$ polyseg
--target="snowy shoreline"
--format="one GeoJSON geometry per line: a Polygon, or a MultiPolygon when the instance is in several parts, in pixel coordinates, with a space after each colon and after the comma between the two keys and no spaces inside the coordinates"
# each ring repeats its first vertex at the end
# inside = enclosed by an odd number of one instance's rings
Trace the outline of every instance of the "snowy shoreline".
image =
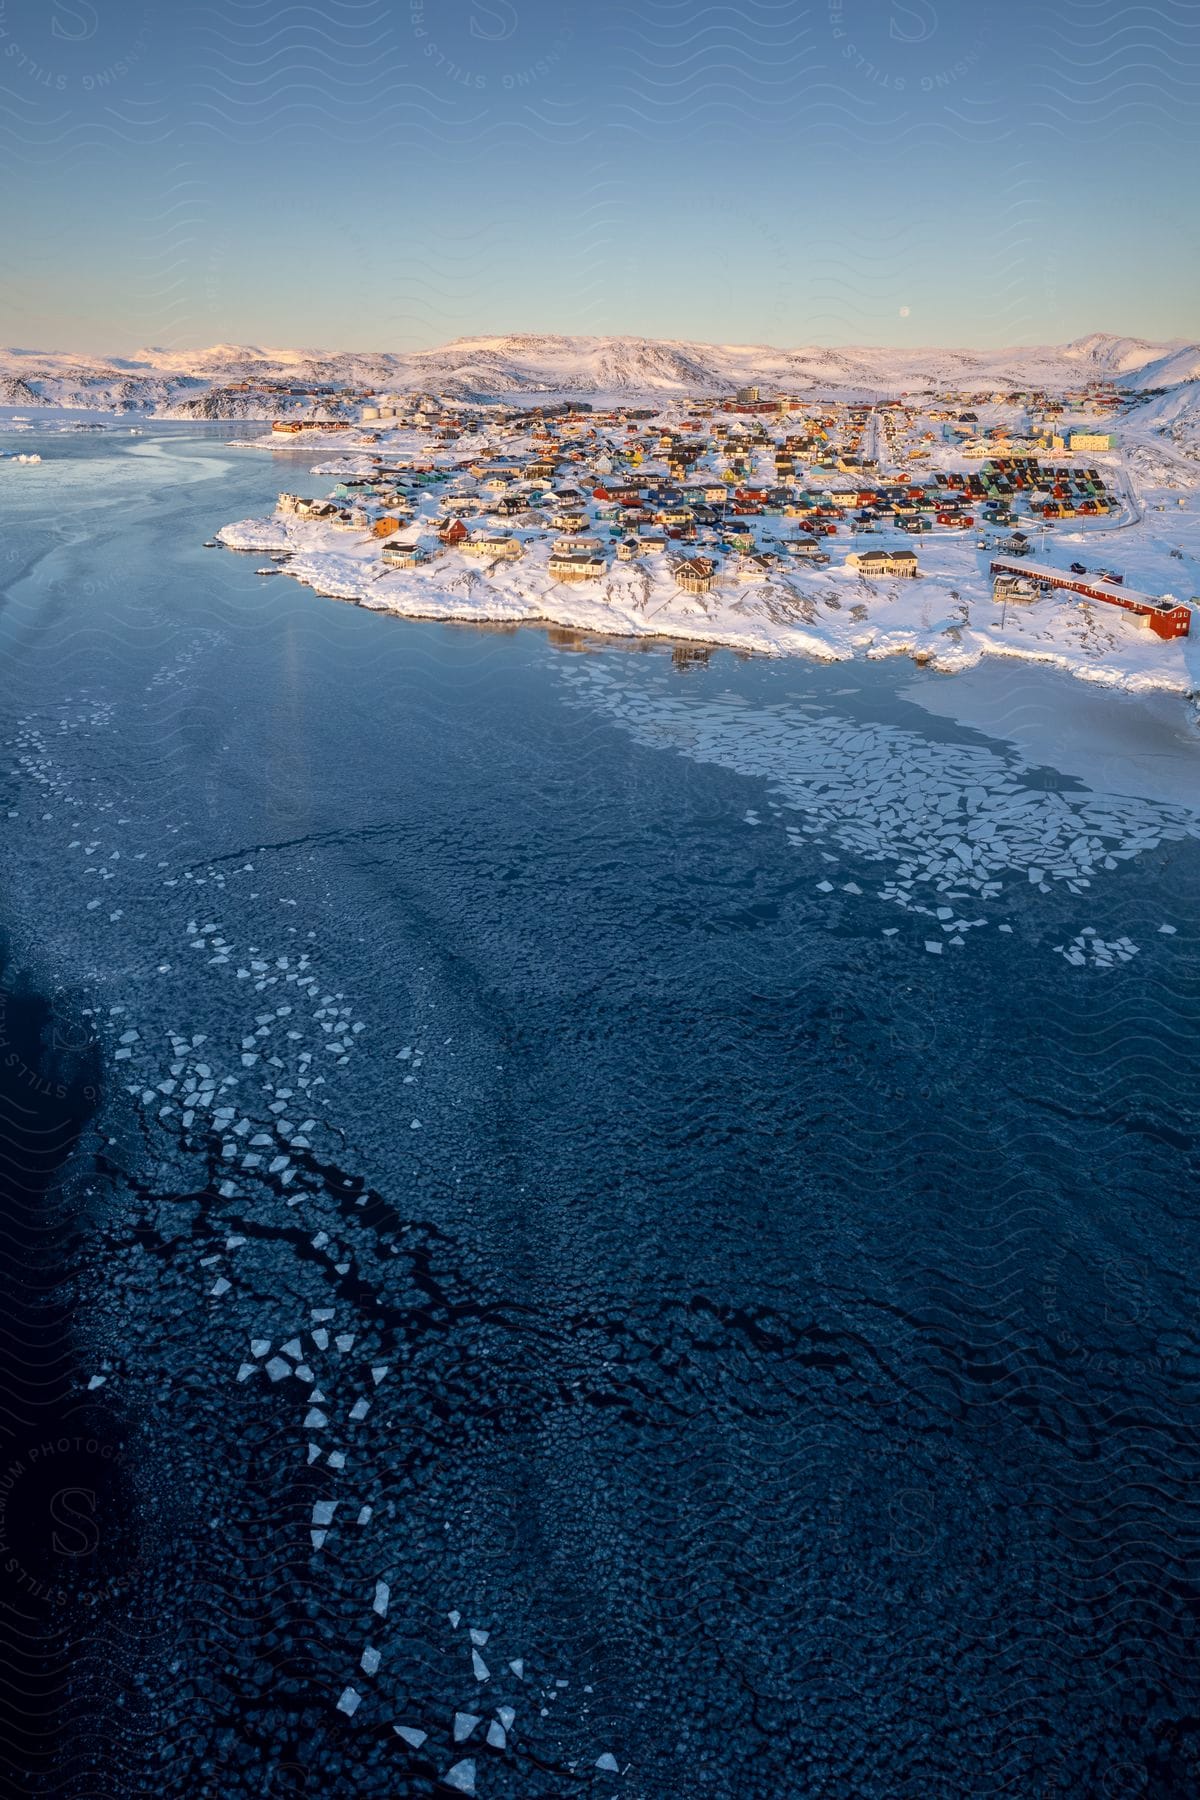
{"type": "Polygon", "coordinates": [[[705,596],[676,588],[662,554],[610,565],[603,578],[576,584],[555,583],[546,572],[547,543],[528,541],[519,561],[468,564],[454,551],[442,551],[413,572],[382,566],[379,541],[368,533],[325,523],[277,515],[227,524],[214,535],[224,548],[270,554],[287,573],[318,594],[408,619],[483,624],[541,624],[614,639],[661,639],[770,656],[794,655],[829,662],[908,656],[917,664],[948,675],[976,668],[989,656],[1036,662],[1088,682],[1133,693],[1163,692],[1189,698],[1200,692],[1200,679],[1189,666],[1188,639],[1166,644],[1124,615],[1085,608],[1073,600],[1045,600],[1036,607],[1000,609],[987,593],[971,592],[962,575],[935,569],[919,580],[866,581],[844,567],[789,572],[746,584],[727,578],[705,596]]]}

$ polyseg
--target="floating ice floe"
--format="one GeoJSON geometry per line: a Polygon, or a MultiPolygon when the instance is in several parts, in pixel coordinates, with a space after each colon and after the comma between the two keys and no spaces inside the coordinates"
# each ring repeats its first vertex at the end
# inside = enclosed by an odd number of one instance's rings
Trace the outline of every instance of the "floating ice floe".
{"type": "Polygon", "coordinates": [[[1127,936],[1108,942],[1101,938],[1092,927],[1087,927],[1066,945],[1055,945],[1053,949],[1074,966],[1089,965],[1100,968],[1110,968],[1119,962],[1128,962],[1139,953],[1139,949],[1127,936]]]}
{"type": "MultiPolygon", "coordinates": [[[[1097,794],[1068,779],[1058,789],[1025,779],[1029,767],[1016,752],[928,738],[900,727],[778,707],[765,709],[732,696],[712,700],[676,699],[598,664],[561,670],[582,704],[601,709],[641,743],[765,780],[783,812],[796,816],[786,833],[795,846],[836,862],[827,849],[887,866],[877,897],[913,913],[929,917],[944,900],[987,902],[1015,878],[1032,894],[1085,893],[1096,878],[1172,842],[1200,838],[1200,811],[1119,795],[1097,794]]],[[[961,905],[954,909],[958,930],[987,922],[962,916],[961,905]]],[[[823,878],[816,891],[831,894],[834,884],[823,878]]],[[[858,883],[847,881],[842,891],[854,894],[858,883]]]]}
{"type": "MultiPolygon", "coordinates": [[[[318,1000],[317,981],[299,978],[295,956],[276,956],[272,945],[234,950],[216,921],[201,919],[188,923],[188,940],[197,954],[187,960],[189,982],[219,983],[220,1033],[199,1061],[205,1034],[130,1028],[125,1007],[113,1007],[104,1032],[115,1034],[129,1080],[124,1090],[151,1125],[172,1116],[170,1149],[198,1155],[206,1137],[228,1161],[216,1188],[222,1200],[238,1203],[225,1211],[230,1218],[255,1217],[254,1232],[224,1228],[219,1208],[217,1232],[193,1266],[209,1272],[196,1291],[229,1297],[229,1307],[243,1306],[243,1332],[234,1343],[249,1344],[249,1357],[226,1365],[240,1384],[265,1371],[267,1379],[252,1391],[255,1406],[273,1403],[296,1438],[296,1458],[327,1471],[325,1486],[332,1486],[348,1459],[346,1450],[327,1443],[369,1441],[370,1432],[344,1433],[344,1419],[364,1422],[372,1405],[383,1411],[393,1386],[370,1401],[360,1392],[369,1369],[373,1390],[390,1375],[398,1387],[403,1371],[380,1357],[389,1355],[374,1321],[364,1326],[357,1360],[354,1329],[334,1333],[334,1307],[306,1307],[298,1323],[251,1296],[263,1291],[258,1282],[232,1278],[240,1253],[250,1264],[263,1250],[258,1218],[286,1218],[280,1189],[295,1167],[280,1146],[320,1139],[325,1122],[309,1114],[323,1079],[303,1076],[309,1051],[291,1048],[293,1028],[301,1024],[315,1048],[318,1025],[340,1059],[362,1042],[365,1026],[339,994],[325,997],[331,1012],[315,1024],[310,1017],[318,1000]],[[286,979],[299,1006],[283,1004],[255,1014],[237,1003],[255,992],[250,1005],[269,1007],[286,979]],[[325,1443],[313,1440],[337,1420],[325,1443]]],[[[367,1197],[347,1178],[348,1195],[322,1195],[315,1181],[310,1199],[335,1202],[322,1217],[329,1230],[316,1230],[315,1206],[297,1219],[300,1256],[315,1280],[351,1270],[352,1227],[335,1210],[338,1204],[367,1204],[367,1197]]],[[[372,1521],[372,1507],[347,1498],[311,1500],[310,1542],[316,1552],[340,1542],[351,1517],[364,1529],[372,1521]],[[342,1531],[332,1529],[340,1510],[342,1531]]],[[[364,1643],[361,1629],[347,1654],[367,1679],[378,1675],[388,1654],[382,1622],[390,1610],[389,1582],[376,1580],[371,1605],[380,1644],[364,1643]]],[[[506,1751],[517,1713],[511,1706],[496,1706],[490,1721],[470,1711],[461,1715],[494,1753],[506,1751]]],[[[494,1637],[488,1629],[470,1627],[471,1673],[476,1683],[491,1683],[494,1677],[480,1652],[494,1637]]],[[[475,1792],[475,1761],[464,1757],[444,1779],[447,1787],[469,1795],[475,1792]]],[[[336,1710],[347,1719],[354,1717],[365,1695],[350,1683],[336,1696],[336,1710]]],[[[414,1750],[428,1742],[427,1730],[413,1723],[393,1727],[398,1738],[414,1750]]],[[[412,1072],[422,1069],[422,1052],[410,1045],[402,1060],[412,1072]]],[[[525,1680],[524,1660],[516,1657],[507,1665],[515,1679],[525,1680]]],[[[180,880],[203,886],[203,871],[185,871],[180,880]]],[[[493,1688],[485,1698],[474,1689],[475,1704],[500,1698],[493,1688]]],[[[103,1386],[106,1375],[91,1377],[89,1391],[103,1386]]],[[[169,992],[170,982],[161,982],[155,992],[169,992]]],[[[354,1324],[339,1302],[343,1323],[354,1324]]],[[[95,882],[97,855],[89,871],[95,882]]],[[[448,1615],[457,1628],[462,1615],[448,1615]]]]}

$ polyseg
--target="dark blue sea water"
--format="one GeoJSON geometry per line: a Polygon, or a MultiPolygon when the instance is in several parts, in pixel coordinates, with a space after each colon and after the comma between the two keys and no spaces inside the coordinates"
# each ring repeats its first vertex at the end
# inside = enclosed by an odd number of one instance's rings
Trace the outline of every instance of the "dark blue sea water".
{"type": "Polygon", "coordinates": [[[9,1335],[33,1402],[4,1416],[9,1473],[40,1444],[85,1437],[5,1513],[21,1678],[54,1732],[7,1755],[14,1783],[74,1795],[617,1797],[621,1800],[1186,1795],[1200,1790],[1197,1221],[1200,749],[1183,708],[1079,693],[1056,676],[998,671],[986,730],[956,721],[948,683],[899,663],[829,667],[402,622],[322,599],[202,540],[308,481],[307,463],[165,426],[140,437],[37,434],[43,465],[2,471],[0,900],[21,1035],[4,1093],[63,1087],[49,1193],[8,1135],[9,1255],[58,1375],[38,1380],[26,1323],[9,1335]],[[1114,777],[1103,703],[1132,772],[1114,777]]]}

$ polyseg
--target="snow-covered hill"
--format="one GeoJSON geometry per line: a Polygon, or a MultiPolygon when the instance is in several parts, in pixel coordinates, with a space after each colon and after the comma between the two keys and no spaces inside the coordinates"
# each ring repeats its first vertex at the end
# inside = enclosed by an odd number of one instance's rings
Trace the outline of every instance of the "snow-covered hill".
{"type": "Polygon", "coordinates": [[[1200,346],[1183,344],[1168,350],[1140,368],[1136,385],[1151,388],[1172,388],[1185,383],[1193,383],[1200,379],[1200,346]]]}
{"type": "Polygon", "coordinates": [[[1200,345],[1094,334],[1062,346],[993,350],[844,348],[714,345],[626,336],[600,337],[517,334],[461,338],[434,349],[406,354],[328,351],[224,344],[190,352],[150,347],[127,357],[95,357],[13,348],[0,350],[0,407],[54,406],[178,417],[267,418],[291,405],[302,410],[321,404],[296,397],[290,401],[238,384],[275,382],[301,389],[325,386],[407,391],[417,389],[483,399],[543,395],[682,397],[756,384],[767,390],[830,396],[951,388],[969,391],[1076,386],[1101,378],[1132,387],[1168,387],[1200,376],[1200,345]]]}
{"type": "Polygon", "coordinates": [[[1187,347],[1181,339],[1164,345],[1140,339],[1097,333],[1075,340],[1063,347],[1062,354],[1090,379],[1111,379],[1135,375],[1141,378],[1136,385],[1152,385],[1147,373],[1156,362],[1165,361],[1184,349],[1192,358],[1198,354],[1196,346],[1187,347]]]}

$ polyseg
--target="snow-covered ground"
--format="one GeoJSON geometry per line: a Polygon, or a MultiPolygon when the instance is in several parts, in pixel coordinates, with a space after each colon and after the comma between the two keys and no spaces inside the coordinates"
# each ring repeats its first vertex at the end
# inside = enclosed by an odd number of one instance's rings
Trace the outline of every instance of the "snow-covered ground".
{"type": "Polygon", "coordinates": [[[986,654],[1037,658],[1089,680],[1130,689],[1166,688],[1185,695],[1200,687],[1200,658],[1196,639],[1164,643],[1125,613],[1064,598],[1025,608],[995,606],[978,556],[958,532],[921,545],[922,579],[871,582],[838,565],[745,583],[725,578],[707,595],[686,594],[677,587],[664,554],[649,554],[634,563],[613,562],[602,579],[572,585],[552,580],[546,569],[551,533],[528,543],[520,561],[477,564],[453,550],[438,551],[427,565],[410,570],[390,570],[380,562],[380,544],[370,534],[300,519],[275,517],[227,525],[217,539],[229,548],[288,554],[287,571],[319,593],[407,617],[482,622],[541,622],[611,636],[676,638],[764,653],[792,653],[833,660],[908,654],[948,672],[974,667],[986,654]]]}
{"type": "MultiPolygon", "coordinates": [[[[717,585],[705,595],[682,592],[662,550],[619,562],[606,527],[596,523],[608,561],[603,577],[575,584],[554,580],[546,567],[556,532],[488,514],[486,496],[470,528],[516,535],[524,545],[518,561],[480,560],[439,544],[439,490],[429,490],[396,540],[418,542],[427,560],[413,569],[390,569],[381,560],[381,542],[367,530],[280,515],[228,524],[217,535],[226,547],[276,554],[291,575],[320,593],[402,616],[464,621],[543,622],[583,632],[625,637],[667,637],[767,654],[796,654],[832,660],[905,654],[945,672],[965,671],[991,655],[1039,660],[1088,681],[1133,691],[1200,692],[1200,623],[1190,638],[1163,642],[1137,616],[1063,592],[1030,604],[998,605],[993,599],[990,565],[998,532],[954,529],[935,529],[912,539],[890,525],[860,538],[844,523],[823,544],[831,559],[827,567],[808,567],[789,557],[779,569],[749,579],[743,560],[721,555],[717,585]],[[921,573],[917,579],[864,579],[844,565],[848,552],[879,547],[916,547],[921,573]]],[[[1200,589],[1200,390],[1191,382],[1122,413],[1116,453],[1091,458],[1102,465],[1115,508],[1107,517],[1061,521],[1035,546],[1038,557],[1065,569],[1071,561],[1122,572],[1128,588],[1189,601],[1200,589]]],[[[374,468],[369,456],[462,463],[466,440],[441,449],[416,432],[397,432],[372,444],[345,441],[312,472],[325,477],[364,475],[374,468]]],[[[768,515],[751,520],[756,549],[771,550],[804,528],[799,519],[768,515]]],[[[942,444],[934,453],[942,466],[975,468],[942,444]]],[[[871,482],[893,475],[880,432],[875,434],[882,464],[871,482]]],[[[586,463],[573,477],[588,495],[596,480],[586,463]]],[[[824,486],[844,486],[854,478],[822,471],[824,486]]],[[[662,416],[678,421],[687,409],[673,406],[662,416]]],[[[509,454],[520,447],[509,441],[492,446],[509,454]]],[[[473,479],[458,475],[464,491],[476,491],[473,479]]],[[[705,553],[705,544],[671,550],[705,553]]]]}

